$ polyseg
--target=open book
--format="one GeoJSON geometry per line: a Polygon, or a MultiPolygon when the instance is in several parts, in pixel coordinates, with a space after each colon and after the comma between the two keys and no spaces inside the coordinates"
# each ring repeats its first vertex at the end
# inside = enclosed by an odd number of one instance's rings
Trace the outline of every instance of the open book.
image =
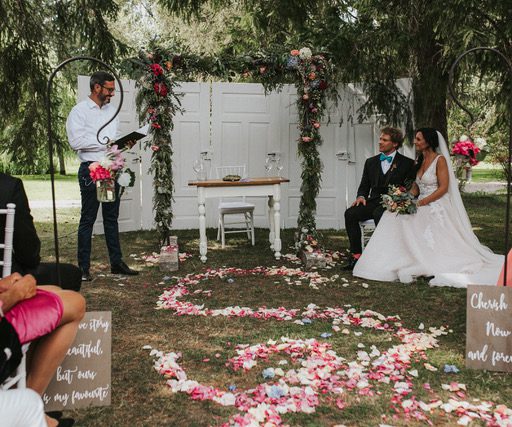
{"type": "Polygon", "coordinates": [[[132,141],[136,141],[148,135],[149,129],[149,124],[146,124],[146,125],[138,129],[127,134],[123,135],[116,140],[115,140],[114,144],[116,144],[117,145],[119,149],[124,149],[128,142],[132,141]]]}

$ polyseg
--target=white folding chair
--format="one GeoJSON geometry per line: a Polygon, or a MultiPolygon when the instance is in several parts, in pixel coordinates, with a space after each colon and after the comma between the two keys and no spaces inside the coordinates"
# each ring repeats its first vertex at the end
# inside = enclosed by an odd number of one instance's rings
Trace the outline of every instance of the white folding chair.
{"type": "Polygon", "coordinates": [[[6,205],[6,209],[0,209],[0,215],[6,215],[4,238],[3,242],[0,246],[0,249],[3,249],[3,256],[0,265],[2,265],[2,278],[7,276],[11,274],[12,266],[13,237],[14,233],[14,224],[15,208],[15,204],[10,203],[6,205]]]}
{"type": "MultiPolygon", "coordinates": [[[[218,206],[219,214],[217,240],[221,239],[223,249],[225,246],[225,234],[240,233],[246,233],[254,247],[255,242],[254,229],[254,211],[255,205],[245,201],[245,197],[238,199],[221,199],[218,206]],[[243,219],[230,222],[226,222],[224,217],[227,215],[243,215],[243,219]],[[240,225],[245,224],[245,228],[226,231],[226,226],[240,225]]],[[[246,176],[246,165],[239,166],[224,166],[216,167],[216,176],[218,180],[228,175],[237,175],[243,178],[246,176]]]]}
{"type": "Polygon", "coordinates": [[[370,239],[375,229],[375,223],[373,219],[371,219],[364,221],[360,221],[359,224],[361,231],[361,240],[362,250],[364,251],[366,245],[370,239]]]}
{"type": "MultiPolygon", "coordinates": [[[[6,215],[4,239],[0,245],[0,249],[3,249],[3,255],[0,264],[2,267],[2,277],[5,277],[11,274],[12,266],[13,238],[14,230],[15,204],[9,203],[11,204],[7,204],[6,209],[0,209],[0,215],[6,215]]],[[[26,353],[28,350],[29,345],[28,343],[22,346],[23,357],[16,371],[12,376],[8,378],[0,385],[0,389],[6,390],[15,386],[18,388],[26,388],[26,353]]]]}

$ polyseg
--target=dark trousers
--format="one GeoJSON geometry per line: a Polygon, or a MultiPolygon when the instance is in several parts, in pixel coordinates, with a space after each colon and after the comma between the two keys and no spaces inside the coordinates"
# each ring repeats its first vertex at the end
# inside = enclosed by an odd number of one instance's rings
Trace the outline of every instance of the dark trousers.
{"type": "Polygon", "coordinates": [[[82,275],[80,269],[75,265],[64,263],[59,263],[60,281],[60,285],[58,282],[56,263],[40,263],[36,269],[23,269],[15,267],[13,271],[17,271],[21,274],[31,274],[35,277],[37,285],[58,285],[62,288],[79,292],[81,285],[81,277],[82,275]]]}
{"type": "MultiPolygon", "coordinates": [[[[81,214],[78,231],[78,248],[77,255],[79,267],[83,270],[88,271],[90,267],[91,244],[93,228],[97,215],[100,203],[97,199],[95,183],[91,180],[88,167],[92,162],[83,162],[80,166],[78,175],[81,197],[81,214]]],[[[116,202],[101,203],[105,237],[111,266],[121,263],[122,255],[119,238],[118,221],[120,201],[119,198],[119,187],[116,182],[116,202]]]]}
{"type": "Polygon", "coordinates": [[[374,219],[376,226],[384,213],[384,209],[380,203],[380,198],[367,201],[366,206],[362,205],[350,207],[345,212],[345,226],[350,244],[350,252],[353,254],[362,254],[361,236],[361,232],[359,224],[360,221],[365,221],[370,219],[374,219]]]}

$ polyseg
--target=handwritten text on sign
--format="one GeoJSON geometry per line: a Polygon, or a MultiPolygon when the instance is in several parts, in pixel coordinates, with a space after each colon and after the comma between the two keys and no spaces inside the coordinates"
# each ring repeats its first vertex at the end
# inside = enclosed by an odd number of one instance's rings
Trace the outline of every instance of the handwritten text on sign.
{"type": "Polygon", "coordinates": [[[90,406],[109,406],[111,401],[111,312],[88,312],[80,324],[78,332],[74,342],[68,351],[65,359],[56,372],[55,376],[43,396],[46,411],[80,408],[90,406]]]}
{"type": "Polygon", "coordinates": [[[466,367],[471,368],[505,372],[512,371],[512,287],[492,286],[480,286],[470,285],[467,291],[467,330],[466,353],[466,367]]]}

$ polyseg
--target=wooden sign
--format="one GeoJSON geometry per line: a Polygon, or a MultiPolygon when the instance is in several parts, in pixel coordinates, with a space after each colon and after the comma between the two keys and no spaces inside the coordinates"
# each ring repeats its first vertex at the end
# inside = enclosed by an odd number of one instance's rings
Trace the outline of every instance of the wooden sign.
{"type": "Polygon", "coordinates": [[[111,401],[111,312],[87,312],[79,326],[78,332],[74,342],[67,352],[67,356],[57,370],[55,376],[43,396],[46,411],[65,410],[93,406],[109,406],[111,401]]]}
{"type": "Polygon", "coordinates": [[[466,367],[476,369],[507,372],[512,371],[512,287],[471,285],[467,289],[467,329],[466,352],[466,367]]]}

